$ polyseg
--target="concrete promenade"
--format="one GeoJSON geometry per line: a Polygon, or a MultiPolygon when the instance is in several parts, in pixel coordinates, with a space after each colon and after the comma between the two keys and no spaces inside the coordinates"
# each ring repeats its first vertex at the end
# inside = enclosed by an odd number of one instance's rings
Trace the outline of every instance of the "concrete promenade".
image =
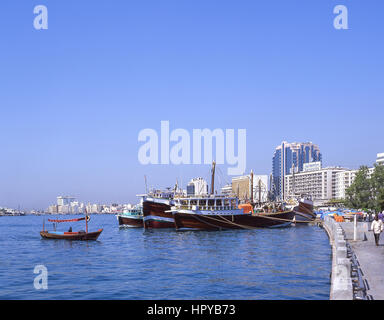
{"type": "Polygon", "coordinates": [[[367,240],[365,241],[357,240],[359,241],[349,241],[352,249],[355,254],[360,265],[361,270],[363,271],[364,277],[367,280],[369,288],[366,292],[370,295],[376,300],[384,300],[384,233],[381,234],[381,237],[378,248],[375,244],[373,233],[372,231],[367,231],[369,232],[365,232],[367,240]]]}
{"type": "Polygon", "coordinates": [[[322,225],[327,232],[332,246],[332,266],[331,285],[330,300],[358,300],[365,299],[384,300],[384,232],[382,236],[380,240],[380,246],[376,246],[373,234],[370,230],[370,222],[357,222],[357,232],[354,234],[354,229],[353,222],[335,222],[331,217],[327,217],[322,225]]]}

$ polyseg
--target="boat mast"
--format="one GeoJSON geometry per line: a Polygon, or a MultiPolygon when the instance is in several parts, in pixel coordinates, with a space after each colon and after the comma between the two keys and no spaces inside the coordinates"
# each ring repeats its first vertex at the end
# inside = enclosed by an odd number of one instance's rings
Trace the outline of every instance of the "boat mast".
{"type": "Polygon", "coordinates": [[[215,170],[215,166],[216,164],[214,160],[212,163],[211,178],[211,195],[215,194],[214,193],[214,180],[215,170]]]}
{"type": "Polygon", "coordinates": [[[259,194],[259,202],[261,205],[261,181],[260,177],[258,182],[259,194]]]}
{"type": "Polygon", "coordinates": [[[251,205],[253,205],[254,199],[253,194],[254,196],[253,191],[253,170],[251,170],[250,179],[251,180],[250,183],[250,201],[251,205]]]}
{"type": "Polygon", "coordinates": [[[87,216],[88,218],[87,213],[87,209],[85,205],[85,215],[86,229],[86,233],[88,233],[88,223],[87,216]]]}

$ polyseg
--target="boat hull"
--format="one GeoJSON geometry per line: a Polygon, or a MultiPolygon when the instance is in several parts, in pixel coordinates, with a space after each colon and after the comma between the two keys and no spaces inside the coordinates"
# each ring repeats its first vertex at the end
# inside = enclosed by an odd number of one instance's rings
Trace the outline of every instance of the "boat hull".
{"type": "Polygon", "coordinates": [[[315,220],[316,219],[316,215],[314,212],[314,207],[312,202],[310,201],[299,201],[299,202],[298,206],[294,207],[293,211],[295,212],[295,220],[301,222],[311,222],[315,220]]]}
{"type": "Polygon", "coordinates": [[[207,215],[183,213],[179,212],[174,212],[175,226],[178,231],[187,230],[214,230],[237,229],[273,228],[291,226],[295,214],[292,210],[287,212],[267,214],[260,214],[254,215],[250,214],[232,215],[207,215]]]}
{"type": "Polygon", "coordinates": [[[170,204],[165,202],[163,203],[158,202],[149,200],[145,200],[143,203],[143,220],[144,228],[148,229],[155,228],[175,228],[174,222],[174,218],[171,212],[165,212],[170,210],[171,208],[170,204]]]}
{"type": "Polygon", "coordinates": [[[104,229],[100,229],[95,232],[83,233],[71,232],[55,233],[51,233],[47,231],[41,231],[40,234],[42,238],[47,239],[52,239],[73,240],[86,240],[84,241],[93,240],[97,240],[97,239],[103,230],[104,229]]]}
{"type": "Polygon", "coordinates": [[[134,227],[141,228],[144,226],[143,221],[143,216],[141,215],[139,216],[131,216],[133,217],[127,216],[118,216],[118,220],[119,226],[124,227],[134,227]]]}

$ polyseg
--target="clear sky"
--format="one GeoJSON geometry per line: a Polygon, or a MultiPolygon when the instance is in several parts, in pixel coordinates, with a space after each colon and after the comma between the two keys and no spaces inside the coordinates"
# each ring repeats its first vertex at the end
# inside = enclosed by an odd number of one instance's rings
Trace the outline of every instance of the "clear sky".
{"type": "MultiPolygon", "coordinates": [[[[143,165],[138,162],[138,132],[146,127],[160,131],[160,120],[169,120],[171,129],[182,128],[191,131],[195,128],[247,129],[247,171],[253,169],[256,174],[270,174],[273,151],[282,141],[297,142],[311,141],[319,145],[323,156],[323,164],[356,168],[363,164],[372,165],[378,152],[384,152],[384,40],[384,2],[380,0],[274,0],[161,0],[82,1],[68,0],[2,0],[0,10],[0,206],[42,209],[55,202],[57,195],[72,195],[85,202],[118,203],[136,202],[136,194],[145,192],[144,175],[148,175],[148,185],[161,187],[172,186],[177,179],[185,186],[191,177],[202,176],[209,179],[210,166],[204,165],[143,165]],[[349,30],[335,30],[333,8],[340,3],[348,8],[349,30]],[[35,30],[33,7],[42,4],[48,8],[48,30],[35,30]]],[[[231,179],[226,174],[226,165],[219,168],[218,183],[223,184],[231,179]]]]}

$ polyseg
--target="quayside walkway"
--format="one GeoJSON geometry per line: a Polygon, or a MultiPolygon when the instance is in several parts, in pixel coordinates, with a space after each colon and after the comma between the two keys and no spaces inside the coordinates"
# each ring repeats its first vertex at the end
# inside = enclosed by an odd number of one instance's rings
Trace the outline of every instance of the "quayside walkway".
{"type": "Polygon", "coordinates": [[[322,225],[327,232],[332,246],[332,265],[331,286],[330,299],[335,300],[368,300],[372,299],[377,300],[384,300],[384,273],[383,269],[384,263],[384,233],[380,242],[380,246],[376,246],[369,222],[357,222],[357,227],[354,231],[354,222],[336,222],[330,217],[326,217],[322,225]]]}
{"type": "Polygon", "coordinates": [[[366,241],[362,240],[352,241],[348,241],[359,263],[365,279],[367,280],[369,288],[366,292],[370,295],[376,300],[384,300],[384,234],[381,235],[381,238],[378,246],[375,245],[374,237],[372,231],[367,231],[369,232],[365,232],[366,237],[366,241]]]}

